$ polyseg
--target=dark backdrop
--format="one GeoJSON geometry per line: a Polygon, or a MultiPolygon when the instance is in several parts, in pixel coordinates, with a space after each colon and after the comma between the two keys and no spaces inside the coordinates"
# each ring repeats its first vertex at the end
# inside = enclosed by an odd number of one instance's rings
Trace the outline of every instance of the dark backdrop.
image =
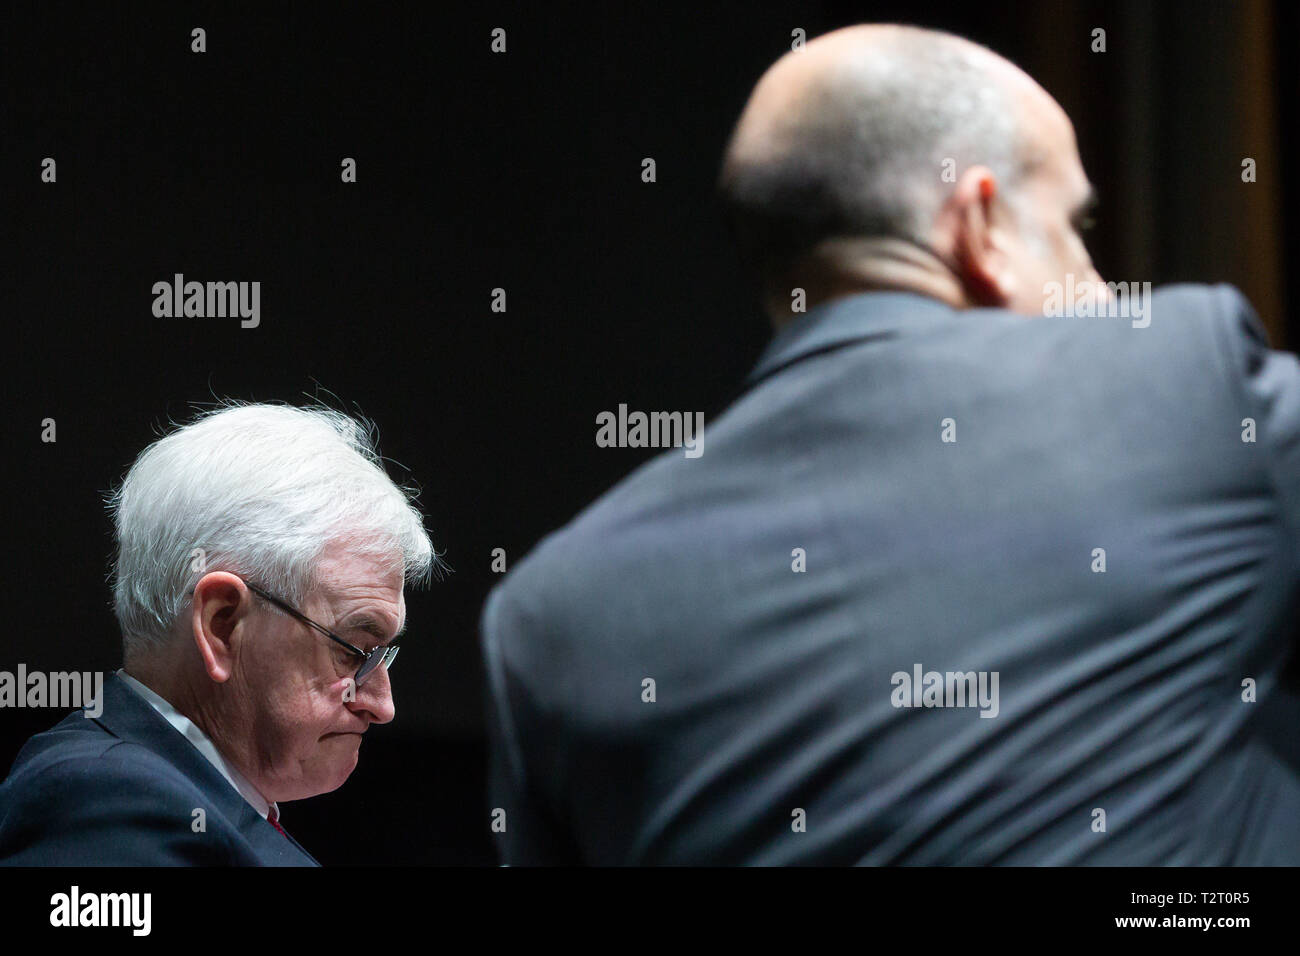
{"type": "MultiPolygon", "coordinates": [[[[803,27],[809,37],[855,21],[900,20],[951,29],[992,46],[1033,72],[1075,117],[1085,166],[1103,196],[1093,254],[1108,279],[1234,281],[1256,302],[1278,342],[1298,340],[1285,306],[1300,293],[1284,266],[1296,259],[1297,75],[1289,42],[1300,22],[1290,2],[824,3],[769,5],[474,5],[392,8],[210,3],[15,6],[3,26],[4,111],[0,121],[8,394],[5,409],[9,536],[4,569],[9,618],[0,638],[0,669],[113,670],[121,661],[106,576],[112,538],[101,497],[164,424],[221,395],[254,401],[320,398],[375,419],[395,477],[418,481],[432,534],[455,573],[429,590],[408,594],[410,635],[394,678],[399,720],[368,734],[359,769],[341,791],[285,808],[285,823],[324,862],[492,863],[485,796],[477,613],[491,585],[490,551],[504,547],[511,562],[651,453],[595,447],[595,413],[617,407],[719,410],[760,351],[767,333],[739,273],[710,191],[726,136],[755,80],[803,27]],[[191,279],[261,281],[262,325],[242,330],[237,319],[154,318],[151,285],[178,272],[191,279]],[[1257,158],[1259,182],[1240,183],[1240,159],[1257,158]],[[490,30],[507,29],[507,54],[489,52],[490,30]],[[358,183],[339,182],[342,158],[357,159],[358,183]],[[57,184],[39,182],[43,157],[57,159],[57,184]],[[1089,52],[1092,28],[1107,29],[1107,53],[1089,52]],[[193,27],[207,29],[207,53],[189,51],[193,27]],[[57,420],[57,443],[40,442],[41,420],[57,420]],[[641,182],[642,158],[656,159],[658,182],[641,182]],[[490,311],[492,288],[506,289],[508,311],[490,311]]],[[[0,769],[7,767],[26,737],[57,720],[51,711],[0,710],[0,769]]]]}

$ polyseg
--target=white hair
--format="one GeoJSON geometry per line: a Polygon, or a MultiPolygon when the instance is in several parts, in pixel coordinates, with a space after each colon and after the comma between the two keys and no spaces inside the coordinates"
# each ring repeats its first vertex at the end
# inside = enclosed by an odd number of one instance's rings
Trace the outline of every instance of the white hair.
{"type": "Polygon", "coordinates": [[[188,610],[195,584],[203,574],[222,569],[250,579],[293,604],[300,604],[316,585],[317,564],[328,544],[343,541],[350,553],[370,556],[403,573],[404,579],[421,584],[442,567],[414,503],[415,492],[398,486],[386,474],[374,443],[374,425],[328,408],[226,402],[152,443],[137,458],[107,504],[114,521],[118,551],[114,571],[114,603],[127,657],[168,642],[177,619],[188,610]]]}

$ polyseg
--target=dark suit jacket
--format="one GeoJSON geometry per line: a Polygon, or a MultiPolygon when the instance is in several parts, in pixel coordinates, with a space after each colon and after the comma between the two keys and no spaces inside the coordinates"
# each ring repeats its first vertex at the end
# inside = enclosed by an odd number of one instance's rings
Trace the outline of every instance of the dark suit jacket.
{"type": "Polygon", "coordinates": [[[0,864],[25,866],[86,865],[239,865],[314,866],[318,863],[292,838],[287,838],[252,808],[209,761],[141,697],[114,675],[105,682],[103,710],[100,718],[88,718],[78,710],[47,732],[32,737],[20,752],[9,775],[0,788],[0,864]],[[206,832],[194,832],[196,808],[204,810],[206,832]]]}
{"type": "Polygon", "coordinates": [[[702,458],[670,450],[641,467],[517,565],[490,596],[481,626],[492,695],[493,807],[505,809],[504,861],[612,864],[1300,864],[1300,777],[1265,716],[1293,702],[1279,676],[1294,653],[1300,487],[1300,373],[1294,356],[1269,350],[1251,308],[1232,287],[1177,286],[1156,291],[1146,329],[1120,318],[1028,319],[997,310],[958,311],[918,295],[873,292],[814,308],[775,338],[738,401],[706,429],[702,458]],[[984,719],[974,707],[895,707],[896,674],[926,671],[999,675],[998,716],[984,719]],[[941,441],[945,419],[954,419],[956,442],[941,441]]]}

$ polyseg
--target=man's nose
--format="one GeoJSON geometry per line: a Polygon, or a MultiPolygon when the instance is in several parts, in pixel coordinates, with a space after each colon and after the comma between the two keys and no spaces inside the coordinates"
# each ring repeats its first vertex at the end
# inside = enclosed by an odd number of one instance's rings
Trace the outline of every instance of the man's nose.
{"type": "Polygon", "coordinates": [[[363,711],[370,716],[372,722],[382,724],[390,722],[395,718],[395,708],[389,676],[386,667],[380,666],[367,676],[363,683],[356,688],[356,698],[350,705],[351,709],[363,711]]]}

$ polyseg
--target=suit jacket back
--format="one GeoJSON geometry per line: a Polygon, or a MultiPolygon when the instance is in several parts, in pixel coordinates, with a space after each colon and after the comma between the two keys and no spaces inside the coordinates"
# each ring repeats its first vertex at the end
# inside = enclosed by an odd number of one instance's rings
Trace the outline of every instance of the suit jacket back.
{"type": "Polygon", "coordinates": [[[1166,864],[1300,863],[1300,781],[1268,730],[1270,708],[1295,705],[1281,676],[1293,653],[1300,495],[1300,376],[1294,356],[1270,351],[1249,305],[1230,287],[1177,286],[1156,291],[1145,329],[1124,318],[1028,319],[997,310],[960,311],[902,292],[858,295],[815,308],[774,340],[738,401],[707,428],[701,458],[668,451],[638,470],[518,564],[491,596],[483,618],[484,651],[492,688],[493,806],[506,809],[505,862],[665,863],[1166,864]],[[921,672],[998,675],[996,717],[973,706],[899,707],[901,678],[921,672]],[[643,700],[644,679],[654,679],[655,701],[643,700]],[[1258,440],[1242,441],[1250,418],[1258,440]]]}

